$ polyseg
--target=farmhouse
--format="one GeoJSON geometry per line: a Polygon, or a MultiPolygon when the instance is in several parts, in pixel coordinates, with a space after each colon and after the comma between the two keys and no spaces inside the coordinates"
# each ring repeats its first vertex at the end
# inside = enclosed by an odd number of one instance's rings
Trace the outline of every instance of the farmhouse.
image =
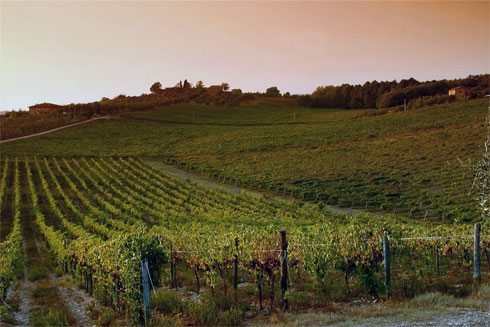
{"type": "Polygon", "coordinates": [[[467,88],[463,86],[460,86],[453,88],[448,91],[448,95],[450,96],[454,96],[458,99],[469,99],[471,95],[471,91],[467,88]]]}
{"type": "Polygon", "coordinates": [[[38,104],[31,106],[29,106],[29,113],[32,114],[45,114],[62,111],[63,107],[63,106],[58,105],[50,103],[40,103],[42,104],[38,104]]]}
{"type": "Polygon", "coordinates": [[[221,85],[212,85],[207,88],[207,92],[212,94],[216,94],[222,91],[223,89],[221,85]]]}

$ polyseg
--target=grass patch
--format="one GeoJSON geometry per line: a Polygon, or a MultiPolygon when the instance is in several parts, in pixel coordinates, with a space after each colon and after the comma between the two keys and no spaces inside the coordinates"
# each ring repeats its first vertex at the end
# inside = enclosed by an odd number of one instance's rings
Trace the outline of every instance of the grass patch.
{"type": "Polygon", "coordinates": [[[62,307],[51,307],[49,308],[45,307],[34,309],[31,316],[31,323],[33,326],[46,327],[63,327],[73,325],[76,323],[70,312],[66,308],[62,307]]]}
{"type": "Polygon", "coordinates": [[[121,316],[122,315],[118,313],[111,308],[99,305],[92,301],[87,307],[88,312],[90,317],[93,321],[97,321],[97,325],[103,327],[114,326],[119,325],[121,316]]]}
{"type": "Polygon", "coordinates": [[[47,278],[49,275],[49,273],[45,266],[31,266],[28,271],[27,276],[30,281],[36,281],[38,280],[47,278]]]}

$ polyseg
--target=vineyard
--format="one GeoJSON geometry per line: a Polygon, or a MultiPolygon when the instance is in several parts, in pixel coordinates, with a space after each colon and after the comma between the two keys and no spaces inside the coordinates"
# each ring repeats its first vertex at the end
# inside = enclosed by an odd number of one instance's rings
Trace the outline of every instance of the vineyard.
{"type": "Polygon", "coordinates": [[[373,110],[349,110],[290,107],[278,104],[262,103],[238,107],[208,106],[188,103],[147,111],[130,112],[85,126],[66,130],[32,139],[2,145],[3,156],[93,156],[97,157],[128,156],[160,161],[181,168],[185,167],[205,178],[233,180],[246,189],[260,189],[271,195],[290,195],[299,200],[315,201],[322,205],[330,205],[365,210],[381,214],[393,213],[414,219],[438,222],[474,222],[479,213],[474,194],[470,192],[472,176],[467,164],[481,157],[481,145],[484,141],[488,101],[483,98],[401,112],[373,110]]]}
{"type": "MultiPolygon", "coordinates": [[[[31,217],[60,267],[82,283],[88,292],[105,304],[127,314],[127,318],[134,322],[145,321],[146,276],[155,289],[165,286],[177,289],[184,287],[216,299],[227,298],[237,304],[226,308],[241,317],[250,307],[273,310],[281,308],[299,309],[325,306],[328,301],[341,301],[359,297],[411,297],[429,290],[439,290],[461,295],[469,293],[473,282],[474,258],[473,225],[414,222],[394,215],[380,216],[369,214],[349,216],[327,212],[316,205],[294,200],[289,201],[243,193],[235,196],[223,189],[214,190],[172,177],[133,157],[81,158],[49,157],[11,158],[1,160],[1,174],[0,200],[2,212],[0,229],[2,237],[0,247],[0,294],[4,299],[7,290],[21,275],[23,234],[20,221],[31,217]]],[[[481,224],[481,247],[488,264],[482,264],[481,279],[490,280],[490,242],[488,221],[481,224]]],[[[200,324],[209,323],[201,317],[200,324]]]]}

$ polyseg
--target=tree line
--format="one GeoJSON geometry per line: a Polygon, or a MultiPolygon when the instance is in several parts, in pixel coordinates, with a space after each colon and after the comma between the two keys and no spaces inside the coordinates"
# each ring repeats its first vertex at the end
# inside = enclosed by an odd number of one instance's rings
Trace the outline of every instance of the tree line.
{"type": "Polygon", "coordinates": [[[430,101],[429,97],[437,97],[433,102],[447,102],[452,100],[447,94],[450,89],[459,86],[463,86],[471,89],[473,97],[481,97],[489,93],[489,74],[483,74],[479,75],[471,75],[465,78],[460,79],[420,82],[412,78],[398,81],[367,82],[362,85],[357,85],[343,84],[340,86],[320,86],[310,95],[305,95],[298,97],[298,103],[303,106],[309,107],[330,108],[360,109],[375,108],[388,108],[403,105],[404,101],[411,102],[411,106],[416,106],[416,100],[425,98],[426,101],[430,101]]]}

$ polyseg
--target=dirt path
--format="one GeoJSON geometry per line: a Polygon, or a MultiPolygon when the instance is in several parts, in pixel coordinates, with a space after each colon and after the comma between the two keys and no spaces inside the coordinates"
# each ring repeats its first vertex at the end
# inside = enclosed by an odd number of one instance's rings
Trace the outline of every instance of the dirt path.
{"type": "MultiPolygon", "coordinates": [[[[19,300],[19,310],[14,313],[14,319],[22,326],[28,326],[30,319],[30,312],[31,308],[30,303],[30,297],[34,288],[34,283],[30,282],[27,277],[27,267],[28,266],[24,265],[24,278],[20,285],[18,294],[19,300]]],[[[23,249],[24,257],[27,257],[26,252],[26,246],[24,241],[23,244],[23,249]]]]}
{"type": "MultiPolygon", "coordinates": [[[[157,161],[153,161],[147,160],[146,162],[150,165],[169,174],[174,177],[178,178],[184,181],[188,179],[193,182],[208,187],[215,189],[219,187],[224,188],[234,194],[239,194],[246,190],[248,193],[260,196],[271,195],[267,193],[251,190],[236,186],[235,185],[225,184],[202,178],[191,173],[157,161]]],[[[361,213],[362,211],[354,209],[338,207],[334,206],[325,206],[324,209],[333,212],[346,214],[351,215],[355,215],[361,213]]],[[[290,200],[291,198],[287,196],[273,195],[273,197],[279,200],[290,200]]]]}
{"type": "Polygon", "coordinates": [[[58,131],[64,129],[80,125],[85,124],[96,121],[97,120],[103,119],[107,119],[110,117],[108,116],[102,116],[104,117],[99,117],[72,124],[63,126],[49,130],[33,134],[28,135],[0,141],[0,144],[30,138],[50,133],[58,131]]]}

